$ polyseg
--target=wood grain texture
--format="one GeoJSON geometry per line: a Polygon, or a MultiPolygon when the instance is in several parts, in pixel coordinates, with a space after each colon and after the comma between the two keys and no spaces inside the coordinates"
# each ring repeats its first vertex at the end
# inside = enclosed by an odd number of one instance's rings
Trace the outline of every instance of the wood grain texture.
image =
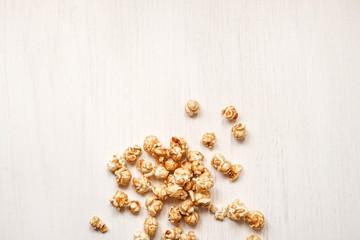
{"type": "MultiPolygon", "coordinates": [[[[214,201],[225,203],[239,197],[249,208],[262,210],[267,220],[266,227],[258,234],[263,240],[298,239],[360,239],[357,226],[360,221],[359,149],[360,143],[360,79],[360,0],[251,1],[159,0],[106,0],[102,1],[68,0],[50,1],[0,0],[0,239],[132,239],[132,234],[141,229],[147,213],[144,207],[138,217],[126,212],[119,213],[107,201],[118,188],[113,177],[106,169],[106,162],[113,153],[121,152],[130,145],[141,144],[147,135],[156,134],[165,145],[173,135],[186,137],[192,149],[198,149],[205,154],[207,167],[212,153],[223,152],[229,161],[243,164],[242,176],[233,184],[214,171],[216,184],[212,192],[214,201]],[[230,134],[231,124],[221,117],[220,110],[231,103],[239,109],[240,121],[247,125],[248,137],[240,144],[230,134]],[[90,229],[88,222],[93,215],[98,215],[108,224],[109,232],[103,235],[90,229]],[[201,111],[198,117],[190,118],[185,115],[184,104],[189,97],[200,101],[201,111]],[[214,150],[205,149],[199,142],[204,131],[216,131],[217,142],[214,150]]],[[[223,222],[215,221],[211,214],[201,210],[201,218],[195,230],[199,239],[244,239],[253,232],[247,225],[227,219],[223,222]]],[[[170,202],[159,215],[160,228],[155,238],[172,225],[166,220],[170,202]]],[[[127,192],[132,199],[145,200],[128,187],[127,192]]],[[[132,166],[133,176],[140,173],[132,166]]],[[[182,224],[186,231],[194,229],[182,224]]]]}

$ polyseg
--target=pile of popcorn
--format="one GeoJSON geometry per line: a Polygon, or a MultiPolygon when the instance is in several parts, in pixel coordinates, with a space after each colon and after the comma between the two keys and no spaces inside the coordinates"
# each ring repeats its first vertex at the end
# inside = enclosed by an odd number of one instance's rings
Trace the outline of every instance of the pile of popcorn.
{"type": "MultiPolygon", "coordinates": [[[[155,161],[155,165],[143,158],[139,159],[143,152],[141,147],[137,145],[127,148],[122,155],[115,155],[107,164],[107,168],[115,175],[117,184],[122,187],[128,185],[132,182],[133,188],[139,194],[144,194],[151,191],[153,195],[146,198],[145,206],[150,217],[145,219],[144,229],[134,234],[134,240],[149,240],[156,232],[158,228],[157,214],[162,210],[165,201],[170,198],[181,201],[178,206],[172,206],[168,213],[168,220],[175,225],[183,219],[188,225],[197,225],[200,216],[196,208],[207,208],[214,216],[216,220],[223,220],[227,217],[235,221],[246,220],[251,228],[259,231],[264,225],[264,215],[256,210],[248,211],[244,204],[239,199],[235,199],[231,204],[219,204],[212,201],[210,190],[214,185],[214,180],[211,176],[211,172],[204,164],[204,155],[198,150],[190,150],[186,140],[181,137],[172,137],[170,141],[170,147],[164,147],[156,136],[150,135],[145,138],[143,145],[143,150],[150,154],[155,161]],[[136,167],[142,176],[134,178],[125,163],[136,163],[136,167]],[[151,177],[164,182],[156,186],[152,184],[151,177]]],[[[234,164],[225,160],[224,154],[216,153],[211,157],[211,165],[234,182],[239,176],[242,168],[241,164],[234,164]]],[[[137,214],[142,209],[139,200],[130,200],[125,192],[118,190],[109,202],[118,210],[127,209],[133,214],[137,214]]],[[[197,240],[193,231],[185,233],[181,227],[176,227],[164,232],[161,236],[163,240],[197,240]]],[[[195,116],[199,110],[199,103],[194,100],[189,100],[185,107],[186,113],[190,116],[195,116]]],[[[242,139],[246,136],[245,126],[238,122],[232,129],[233,136],[238,139],[242,139]]],[[[93,228],[102,232],[107,232],[107,227],[101,219],[95,216],[90,222],[93,228]]],[[[215,143],[215,133],[204,133],[202,143],[211,150],[215,143]]],[[[238,114],[234,106],[229,106],[222,110],[223,115],[230,120],[236,120],[238,114]]],[[[260,240],[258,236],[252,235],[246,239],[260,240]]]]}

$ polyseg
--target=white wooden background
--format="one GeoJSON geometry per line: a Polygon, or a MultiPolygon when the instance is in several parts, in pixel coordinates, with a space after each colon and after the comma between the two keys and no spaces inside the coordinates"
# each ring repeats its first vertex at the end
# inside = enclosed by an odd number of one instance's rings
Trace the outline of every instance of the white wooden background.
{"type": "MultiPolygon", "coordinates": [[[[359,164],[360,146],[360,0],[316,0],[286,1],[236,0],[222,1],[188,0],[184,1],[162,0],[57,0],[0,0],[0,240],[43,239],[131,239],[134,232],[141,229],[147,213],[144,207],[139,216],[133,216],[127,211],[119,213],[107,201],[118,188],[113,177],[106,168],[106,162],[113,153],[121,153],[129,146],[142,143],[147,134],[156,134],[166,146],[171,136],[184,136],[192,149],[199,149],[205,154],[207,167],[213,153],[222,152],[228,160],[244,165],[241,177],[233,184],[214,170],[215,186],[212,191],[214,201],[225,203],[239,197],[249,208],[262,210],[266,217],[266,226],[258,235],[264,240],[311,239],[359,239],[360,207],[359,164]],[[247,125],[248,135],[245,142],[239,144],[230,134],[231,124],[221,116],[220,110],[231,103],[239,109],[240,121],[247,125]],[[201,114],[192,120],[184,114],[184,104],[188,98],[195,98],[201,103],[201,114]],[[94,215],[98,215],[107,223],[109,230],[105,235],[91,230],[88,221],[94,215]],[[214,150],[205,149],[199,141],[205,131],[216,131],[217,142],[214,150]]],[[[207,211],[201,211],[201,218],[194,230],[200,239],[244,239],[253,232],[247,225],[229,220],[218,222],[207,211]]],[[[158,216],[160,228],[154,239],[172,225],[166,221],[169,203],[158,216]]],[[[127,192],[132,199],[145,200],[128,187],[127,192]]],[[[130,167],[134,176],[140,175],[136,168],[130,167]]],[[[193,229],[182,223],[186,231],[193,229]]]]}

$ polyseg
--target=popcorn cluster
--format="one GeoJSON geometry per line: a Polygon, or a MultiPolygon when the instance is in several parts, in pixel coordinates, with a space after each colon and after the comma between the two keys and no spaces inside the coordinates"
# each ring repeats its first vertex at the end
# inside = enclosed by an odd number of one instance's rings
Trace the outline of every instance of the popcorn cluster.
{"type": "Polygon", "coordinates": [[[240,175],[240,174],[242,167],[240,164],[233,164],[225,160],[225,156],[219,153],[215,153],[212,158],[211,163],[212,166],[218,171],[228,176],[231,181],[235,181],[240,175]]]}

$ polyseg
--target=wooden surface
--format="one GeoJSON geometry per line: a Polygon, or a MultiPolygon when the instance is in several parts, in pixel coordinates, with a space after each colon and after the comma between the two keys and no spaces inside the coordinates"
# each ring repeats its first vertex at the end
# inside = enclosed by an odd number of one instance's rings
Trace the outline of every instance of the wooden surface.
{"type": "MultiPolygon", "coordinates": [[[[266,217],[266,227],[258,234],[263,240],[312,239],[359,239],[360,207],[359,164],[360,146],[360,66],[360,0],[249,1],[182,1],[162,0],[48,1],[2,0],[0,8],[0,239],[53,239],[132,239],[132,234],[141,229],[147,213],[144,207],[144,198],[135,193],[131,187],[125,190],[131,198],[141,200],[143,207],[139,216],[133,216],[128,211],[118,212],[107,201],[118,188],[113,175],[106,170],[106,162],[113,153],[121,153],[129,146],[142,143],[147,134],[156,134],[166,146],[172,136],[184,136],[192,148],[204,152],[207,167],[214,152],[222,152],[229,161],[243,164],[242,176],[234,184],[214,170],[215,185],[212,191],[214,201],[224,203],[240,198],[249,208],[262,210],[266,217]],[[239,109],[239,120],[247,125],[248,135],[244,142],[237,142],[230,134],[231,124],[220,115],[221,109],[230,103],[239,109]],[[184,104],[188,98],[196,98],[202,106],[199,116],[191,119],[185,115],[184,104]],[[107,224],[110,230],[105,234],[93,231],[87,223],[93,215],[99,215],[107,224]],[[205,149],[199,142],[205,131],[215,131],[217,138],[215,150],[205,149]]],[[[200,239],[244,239],[253,232],[247,225],[227,219],[223,222],[215,221],[212,215],[202,209],[199,224],[194,228],[181,224],[187,232],[193,228],[200,239]]],[[[154,239],[172,225],[167,220],[167,211],[173,202],[166,204],[158,218],[160,227],[154,239]]],[[[130,168],[134,176],[140,175],[134,166],[130,168]]]]}

